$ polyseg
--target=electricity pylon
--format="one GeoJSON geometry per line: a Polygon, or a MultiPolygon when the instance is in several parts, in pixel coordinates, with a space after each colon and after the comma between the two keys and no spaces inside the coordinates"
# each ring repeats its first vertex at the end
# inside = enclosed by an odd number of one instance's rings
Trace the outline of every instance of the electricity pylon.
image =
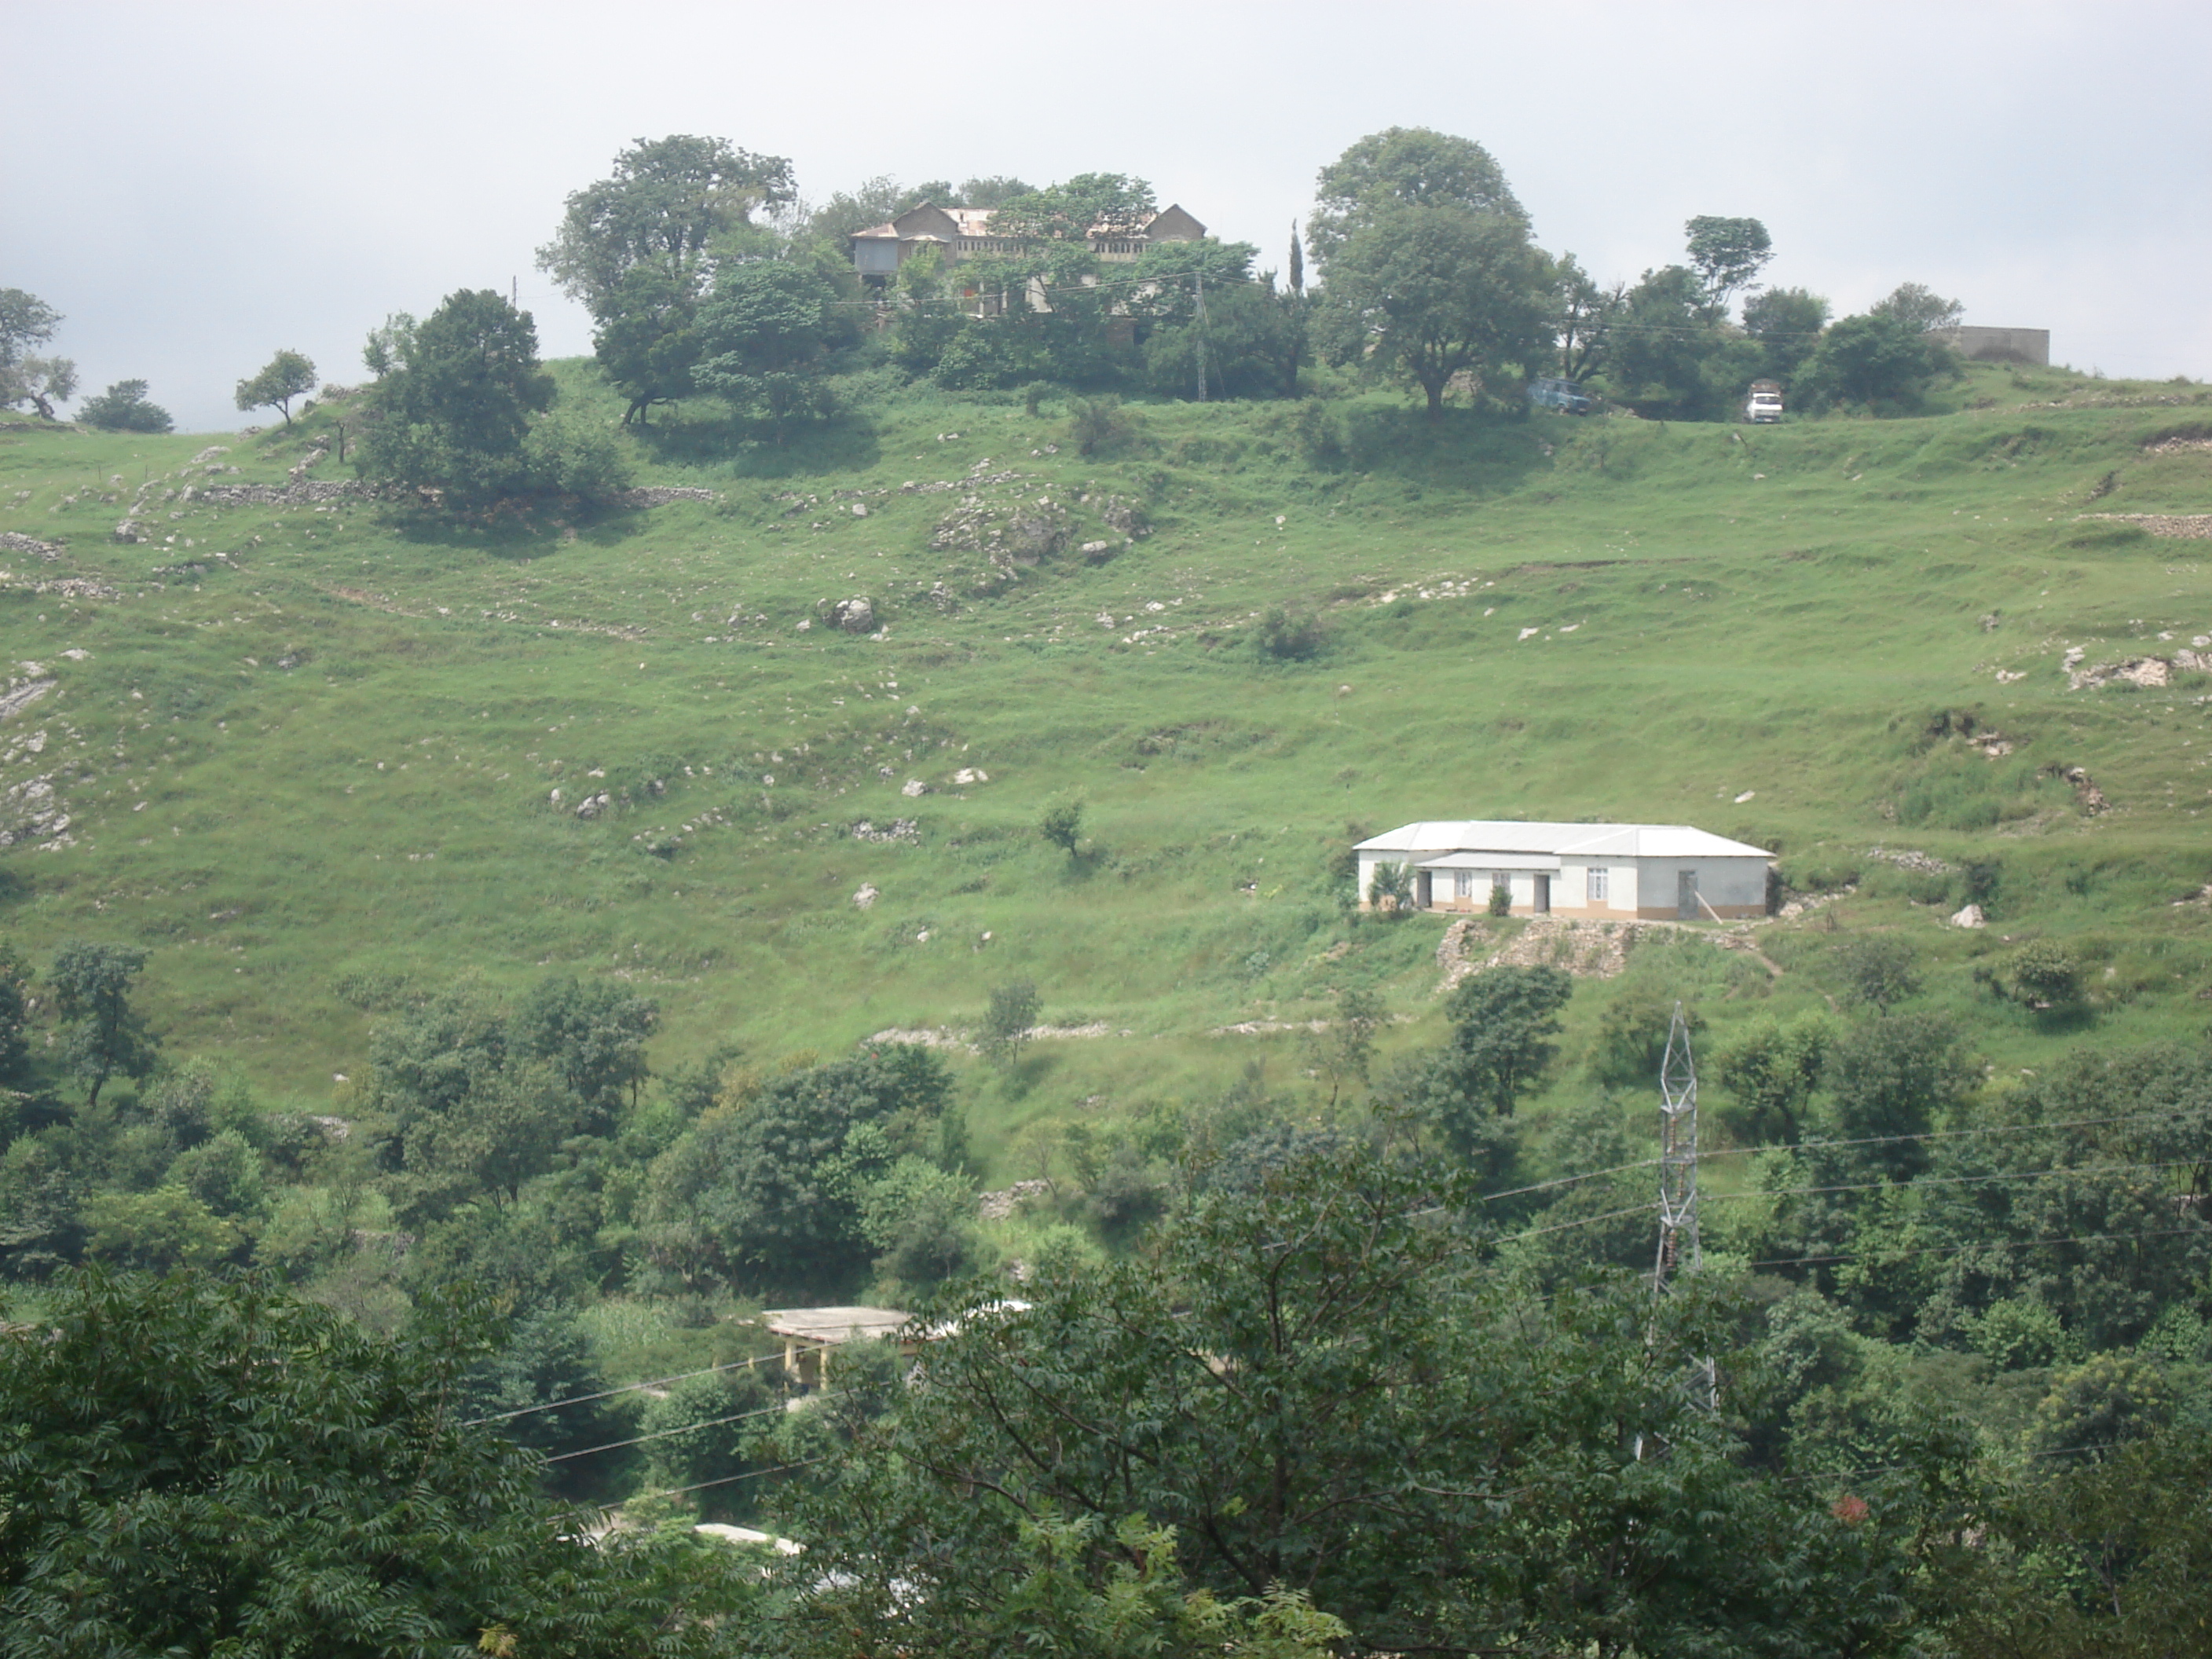
{"type": "MultiPolygon", "coordinates": [[[[1660,1077],[1662,1100],[1659,1230],[1654,1277],[1655,1299],[1667,1293],[1674,1277],[1697,1270],[1703,1265],[1698,1215],[1698,1134],[1696,1076],[1688,1024],[1679,1000],[1674,1007],[1660,1077]]],[[[1695,1362],[1690,1384],[1694,1400],[1709,1410],[1715,1405],[1717,1377],[1710,1358],[1695,1362]]]]}

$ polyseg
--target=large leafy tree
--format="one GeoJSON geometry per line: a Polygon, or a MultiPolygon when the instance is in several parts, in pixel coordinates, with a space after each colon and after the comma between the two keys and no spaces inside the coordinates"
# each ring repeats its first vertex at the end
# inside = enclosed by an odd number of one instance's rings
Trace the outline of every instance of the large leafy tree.
{"type": "Polygon", "coordinates": [[[1691,1405],[1677,1382],[1686,1357],[1717,1334],[1694,1295],[1653,1310],[1633,1283],[1534,1297],[1482,1268],[1477,1239],[1455,1226],[1453,1183],[1339,1143],[1273,1166],[1255,1182],[1206,1191],[1138,1257],[1033,1280],[1018,1311],[984,1291],[931,1310],[946,1333],[920,1357],[917,1386],[902,1391],[792,1522],[807,1542],[808,1652],[988,1652],[1000,1611],[1024,1595],[1024,1568],[1037,1528],[1085,1528],[1092,1572],[1107,1577],[1132,1515],[1174,1529],[1185,1580],[1198,1594],[1242,1600],[1293,1592],[1349,1626],[1351,1650],[1544,1653],[1879,1651],[1900,1609],[1886,1590],[1902,1561],[1893,1523],[1857,1528],[1827,1513],[1826,1497],[1746,1477],[1725,1423],[1691,1405]]]}
{"type": "Polygon", "coordinates": [[[76,368],[72,360],[34,355],[30,349],[50,341],[64,319],[53,307],[22,289],[0,288],[0,408],[30,404],[45,419],[56,419],[55,403],[73,397],[76,385],[76,368]]]}
{"type": "Polygon", "coordinates": [[[1121,173],[1094,173],[1077,175],[1042,189],[1010,193],[992,205],[991,232],[994,236],[1083,242],[1094,234],[1105,237],[1133,234],[1157,210],[1156,198],[1149,181],[1121,173]]]}
{"type": "Polygon", "coordinates": [[[851,335],[852,324],[838,312],[836,291],[822,276],[796,263],[752,261],[726,268],[717,280],[714,295],[699,314],[698,336],[702,358],[694,374],[699,386],[726,398],[735,409],[765,421],[779,444],[792,421],[829,412],[826,371],[831,353],[851,335]]]}
{"type": "Polygon", "coordinates": [[[1526,223],[1527,217],[1495,160],[1476,142],[1428,129],[1395,127],[1359,139],[1318,174],[1316,206],[1308,225],[1311,250],[1326,279],[1329,264],[1362,228],[1392,207],[1454,207],[1480,216],[1498,216],[1526,223]]]}
{"type": "Polygon", "coordinates": [[[540,1496],[533,1458],[486,1430],[461,1427],[464,1374],[488,1346],[453,1322],[416,1340],[389,1341],[368,1334],[343,1315],[256,1284],[225,1285],[199,1275],[115,1279],[88,1272],[61,1279],[27,1323],[0,1325],[0,1656],[45,1659],[126,1654],[306,1654],[367,1659],[473,1651],[591,1659],[703,1653],[714,1643],[714,1624],[748,1596],[742,1577],[703,1573],[662,1547],[588,1540],[540,1496]]]}
{"type": "Polygon", "coordinates": [[[433,314],[410,327],[389,324],[371,340],[370,356],[381,356],[389,365],[375,385],[374,414],[361,450],[365,471],[406,483],[441,489],[460,502],[480,502],[523,490],[532,483],[532,459],[526,447],[532,417],[552,405],[555,383],[539,368],[534,320],[495,290],[462,290],[449,295],[433,314]]]}
{"type": "Polygon", "coordinates": [[[1801,364],[1814,353],[1830,316],[1830,304],[1825,297],[1800,288],[1768,289],[1746,300],[1741,313],[1746,333],[1762,346],[1765,356],[1761,370],[1765,376],[1788,381],[1801,364]]]}
{"type": "Polygon", "coordinates": [[[1755,285],[1758,274],[1772,258],[1771,239],[1763,222],[1755,218],[1698,216],[1686,222],[1686,248],[1692,268],[1698,273],[1713,303],[1724,307],[1734,294],[1755,285]]]}
{"type": "Polygon", "coordinates": [[[648,1237],[662,1262],[690,1277],[711,1273],[755,1285],[822,1288],[845,1285],[869,1260],[862,1203],[865,1183],[886,1173],[899,1155],[932,1144],[951,1096],[950,1073],[927,1048],[893,1044],[876,1052],[780,1076],[710,1111],[653,1165],[647,1197],[648,1237]]]}
{"type": "Polygon", "coordinates": [[[1393,203],[1368,214],[1334,251],[1328,263],[1324,301],[1332,351],[1338,360],[1400,377],[1422,390],[1431,421],[1440,418],[1445,389],[1455,377],[1467,373],[1490,385],[1509,371],[1533,369],[1552,355],[1554,339],[1547,261],[1528,241],[1524,222],[1512,214],[1476,211],[1455,204],[1415,206],[1393,203]]]}
{"type": "Polygon", "coordinates": [[[559,232],[538,254],[538,263],[570,296],[586,305],[598,325],[595,344],[602,367],[630,400],[625,421],[641,420],[652,404],[686,396],[700,352],[693,327],[713,276],[714,249],[725,238],[749,225],[753,212],[793,200],[791,164],[786,158],[754,155],[719,138],[673,135],[659,140],[640,139],[616,158],[612,175],[569,196],[559,232]]]}

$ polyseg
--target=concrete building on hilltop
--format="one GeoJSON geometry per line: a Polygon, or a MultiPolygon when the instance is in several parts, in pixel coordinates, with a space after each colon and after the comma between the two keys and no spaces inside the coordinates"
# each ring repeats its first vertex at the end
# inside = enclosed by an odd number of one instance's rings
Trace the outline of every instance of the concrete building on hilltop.
{"type": "Polygon", "coordinates": [[[1974,361],[2009,362],[2033,367],[2050,366],[2050,333],[2047,329],[2018,328],[1978,325],[1962,325],[1935,331],[1934,337],[1965,358],[1974,361]]]}
{"type": "Polygon", "coordinates": [[[1511,915],[1620,920],[1731,920],[1765,915],[1771,853],[1689,826],[1491,821],[1423,821],[1358,842],[1356,851],[1361,907],[1373,908],[1376,873],[1386,866],[1404,866],[1411,878],[1411,904],[1416,909],[1475,914],[1488,909],[1493,889],[1505,889],[1511,915]]]}
{"type": "MultiPolygon", "coordinates": [[[[864,278],[883,279],[893,275],[906,260],[926,249],[938,249],[948,267],[982,255],[1020,253],[1029,244],[1023,239],[993,234],[991,210],[941,207],[925,202],[887,222],[854,234],[850,240],[854,269],[864,278]]],[[[1102,259],[1116,263],[1132,262],[1153,244],[1200,240],[1207,228],[1179,205],[1170,204],[1136,228],[1094,226],[1089,239],[1091,252],[1102,259]]]]}

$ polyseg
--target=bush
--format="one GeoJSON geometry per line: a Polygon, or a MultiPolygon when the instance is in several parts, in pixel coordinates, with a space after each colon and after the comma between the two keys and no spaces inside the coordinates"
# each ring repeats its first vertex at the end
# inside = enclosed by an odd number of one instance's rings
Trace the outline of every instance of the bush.
{"type": "Polygon", "coordinates": [[[1069,399],[1070,423],[1069,436],[1081,455],[1087,457],[1127,445],[1139,431],[1139,422],[1134,412],[1124,409],[1118,396],[1105,394],[1069,399]]]}
{"type": "Polygon", "coordinates": [[[2069,1006],[2078,1001],[2081,996],[2081,969],[2070,952],[2054,941],[2030,941],[2014,952],[2006,969],[2014,999],[2031,1005],[2053,1007],[2069,1006]]]}
{"type": "Polygon", "coordinates": [[[146,400],[148,383],[141,379],[116,382],[98,396],[86,400],[80,405],[76,418],[82,422],[103,430],[164,434],[174,429],[168,412],[146,400]]]}
{"type": "Polygon", "coordinates": [[[1279,605],[1269,608],[1260,619],[1254,637],[1255,648],[1264,656],[1278,660],[1305,661],[1318,654],[1327,641],[1327,632],[1320,620],[1310,613],[1279,605]]]}
{"type": "Polygon", "coordinates": [[[612,499],[631,486],[631,456],[611,426],[574,411],[556,409],[533,422],[523,444],[530,474],[538,487],[554,493],[605,501],[612,499]]]}

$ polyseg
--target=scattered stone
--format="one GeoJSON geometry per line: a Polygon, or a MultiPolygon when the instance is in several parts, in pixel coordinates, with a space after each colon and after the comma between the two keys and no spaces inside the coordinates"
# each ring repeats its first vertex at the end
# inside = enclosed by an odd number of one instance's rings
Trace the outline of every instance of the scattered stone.
{"type": "Polygon", "coordinates": [[[917,798],[927,793],[927,786],[922,780],[912,779],[906,781],[902,787],[902,795],[908,798],[917,798]]]}
{"type": "Polygon", "coordinates": [[[2044,775],[2060,777],[2073,786],[2079,804],[2087,816],[2098,816],[2109,810],[2110,803],[2084,768],[2054,764],[2044,768],[2044,775]]]}
{"type": "Polygon", "coordinates": [[[2212,514],[2076,514],[2077,520],[2096,520],[2132,524],[2155,538],[2212,540],[2212,514]]]}
{"type": "Polygon", "coordinates": [[[872,884],[865,884],[851,896],[851,902],[854,908],[865,911],[872,908],[880,895],[879,890],[872,884]]]}
{"type": "Polygon", "coordinates": [[[952,781],[955,785],[963,787],[986,783],[989,781],[988,773],[982,769],[963,768],[954,773],[952,781]]]}
{"type": "Polygon", "coordinates": [[[1048,1182],[1038,1178],[1016,1182],[1009,1188],[983,1193],[978,1200],[978,1218],[986,1221],[1005,1221],[1030,1199],[1049,1194],[1052,1189],[1048,1182]]]}
{"type": "Polygon", "coordinates": [[[1867,856],[1893,864],[1902,869],[1928,874],[1949,874],[1953,866],[1941,860],[1914,849],[1891,850],[1877,846],[1869,849],[1867,856]]]}
{"type": "Polygon", "coordinates": [[[852,635],[872,632],[878,625],[876,611],[871,599],[865,596],[854,597],[834,602],[827,602],[817,607],[818,614],[830,625],[852,635]]]}
{"type": "Polygon", "coordinates": [[[55,688],[57,683],[52,678],[33,678],[20,682],[11,679],[9,689],[0,695],[0,720],[10,719],[44,697],[55,688]]]}
{"type": "Polygon", "coordinates": [[[1984,913],[1978,904],[1969,902],[1948,918],[1949,925],[1967,929],[1978,929],[1986,926],[1984,913]]]}
{"type": "Polygon", "coordinates": [[[611,806],[611,797],[607,793],[603,792],[580,801],[574,810],[574,816],[580,819],[589,820],[597,818],[611,806]]]}
{"type": "Polygon", "coordinates": [[[47,562],[56,562],[65,550],[61,544],[45,541],[15,532],[0,532],[0,550],[36,556],[47,562]]]}
{"type": "Polygon", "coordinates": [[[919,844],[921,837],[917,820],[902,818],[880,827],[868,820],[860,820],[852,825],[848,832],[853,840],[878,844],[919,844]]]}

